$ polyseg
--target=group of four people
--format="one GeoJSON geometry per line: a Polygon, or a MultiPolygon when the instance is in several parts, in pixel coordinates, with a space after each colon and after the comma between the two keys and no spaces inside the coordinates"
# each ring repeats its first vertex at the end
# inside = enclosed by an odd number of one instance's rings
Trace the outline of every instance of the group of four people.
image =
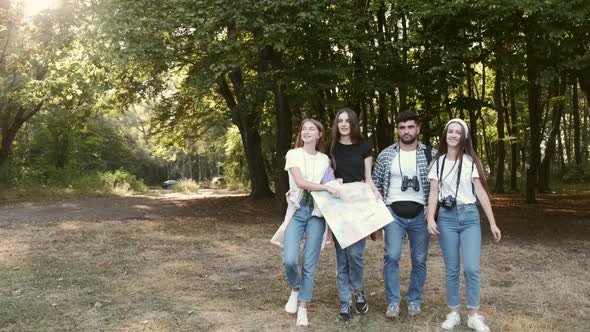
{"type": "MultiPolygon", "coordinates": [[[[338,190],[325,184],[338,177],[345,183],[361,181],[369,185],[375,196],[384,202],[392,215],[393,221],[384,227],[384,278],[387,307],[385,314],[389,319],[398,317],[401,303],[399,267],[404,236],[408,235],[412,265],[407,299],[409,316],[421,313],[421,298],[426,278],[428,249],[430,236],[438,237],[445,264],[445,282],[448,306],[451,310],[441,328],[449,330],[460,324],[460,262],[462,254],[466,286],[467,308],[469,313],[467,325],[477,331],[489,331],[478,311],[480,300],[480,259],[481,237],[479,210],[475,204],[478,199],[488,219],[495,242],[499,241],[501,236],[493,215],[483,168],[472,147],[466,123],[460,119],[451,119],[445,127],[438,151],[419,142],[420,120],[413,111],[400,112],[397,118],[398,142],[385,149],[378,155],[372,175],[372,148],[364,139],[361,133],[357,116],[351,108],[343,108],[337,112],[332,129],[329,157],[325,152],[323,126],[315,119],[303,119],[293,150],[287,152],[285,168],[289,175],[290,190],[287,194],[288,208],[284,221],[271,241],[283,245],[283,260],[291,294],[285,306],[286,311],[297,315],[297,325],[308,326],[307,307],[312,298],[315,272],[320,253],[328,238],[328,227],[310,192],[315,191],[327,191],[337,198],[341,197],[338,190]],[[300,245],[305,235],[300,275],[298,262],[300,245]]],[[[337,265],[337,284],[340,307],[338,317],[343,320],[350,319],[353,307],[358,314],[367,313],[369,307],[363,288],[365,240],[361,240],[343,249],[334,236],[337,265]]]]}

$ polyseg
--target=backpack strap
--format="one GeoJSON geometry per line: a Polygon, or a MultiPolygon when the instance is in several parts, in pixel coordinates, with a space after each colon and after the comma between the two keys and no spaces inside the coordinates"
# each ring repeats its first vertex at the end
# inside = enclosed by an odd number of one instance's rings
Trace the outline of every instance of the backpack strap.
{"type": "Polygon", "coordinates": [[[442,178],[439,174],[439,159],[441,158],[437,158],[436,163],[437,180],[438,188],[438,196],[437,201],[441,202],[442,193],[441,189],[442,187],[441,182],[442,178]]]}
{"type": "Polygon", "coordinates": [[[475,160],[472,160],[471,178],[471,180],[470,178],[472,185],[472,192],[475,196],[475,190],[473,180],[473,175],[475,160]]]}
{"type": "Polygon", "coordinates": [[[424,154],[425,152],[425,157],[427,161],[427,162],[429,166],[432,161],[432,146],[428,145],[427,145],[424,154]]]}

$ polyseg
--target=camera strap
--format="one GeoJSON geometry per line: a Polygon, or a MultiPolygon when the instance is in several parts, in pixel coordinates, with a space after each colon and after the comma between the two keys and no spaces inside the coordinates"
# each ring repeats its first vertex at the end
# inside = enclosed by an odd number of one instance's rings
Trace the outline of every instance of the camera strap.
{"type": "MultiPolygon", "coordinates": [[[[442,162],[440,173],[439,174],[438,167],[439,159],[437,159],[437,175],[439,178],[439,202],[441,201],[442,195],[442,183],[446,158],[446,155],[445,155],[442,162]]],[[[462,168],[462,160],[459,164],[457,177],[455,194],[454,198],[456,202],[458,192],[462,168]]]]}

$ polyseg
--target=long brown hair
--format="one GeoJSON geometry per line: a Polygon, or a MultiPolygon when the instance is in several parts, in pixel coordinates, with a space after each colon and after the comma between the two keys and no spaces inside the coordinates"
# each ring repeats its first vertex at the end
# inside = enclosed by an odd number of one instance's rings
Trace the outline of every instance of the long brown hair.
{"type": "Polygon", "coordinates": [[[350,134],[352,143],[354,144],[366,141],[360,130],[360,127],[358,117],[354,110],[350,107],[343,107],[337,111],[333,122],[330,148],[330,152],[332,163],[333,168],[336,169],[336,164],[334,154],[335,146],[340,140],[341,136],[338,129],[338,122],[339,116],[343,113],[347,113],[350,129],[350,134]]]}
{"type": "Polygon", "coordinates": [[[466,134],[465,129],[461,123],[454,121],[449,121],[443,130],[440,141],[440,145],[431,165],[431,167],[435,167],[435,162],[443,155],[447,154],[448,150],[448,145],[446,138],[448,132],[448,128],[449,124],[454,123],[460,124],[462,132],[461,134],[461,138],[459,142],[459,153],[457,157],[459,162],[459,167],[463,167],[462,166],[463,157],[465,154],[471,157],[479,174],[479,178],[486,193],[490,196],[490,193],[482,163],[476,154],[474,149],[470,135],[466,134]]]}
{"type": "Polygon", "coordinates": [[[309,122],[316,126],[316,127],[320,133],[321,134],[316,144],[316,150],[321,151],[319,152],[325,153],[325,145],[323,137],[324,137],[324,128],[322,124],[318,121],[312,118],[304,118],[299,126],[299,130],[294,144],[294,148],[298,148],[303,146],[304,145],[302,140],[301,139],[301,134],[303,127],[306,122],[309,122]]]}

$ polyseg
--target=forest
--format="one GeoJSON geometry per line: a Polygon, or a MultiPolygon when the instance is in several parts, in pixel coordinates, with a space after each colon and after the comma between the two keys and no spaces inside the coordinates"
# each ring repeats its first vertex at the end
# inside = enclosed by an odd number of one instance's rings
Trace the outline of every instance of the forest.
{"type": "MultiPolygon", "coordinates": [[[[421,117],[420,140],[438,148],[445,123],[456,116],[465,120],[488,179],[494,216],[503,237],[496,244],[489,229],[496,222],[481,217],[481,311],[492,331],[590,331],[590,0],[0,0],[0,331],[293,331],[296,318],[284,311],[290,285],[285,277],[283,251],[269,241],[285,217],[285,193],[290,185],[284,168],[286,152],[292,147],[302,119],[312,117],[324,124],[327,140],[336,111],[347,105],[359,114],[361,132],[373,147],[374,157],[397,139],[395,117],[402,111],[413,110],[421,117]],[[173,190],[161,188],[172,180],[178,181],[173,190]]],[[[437,238],[430,238],[427,275],[420,316],[409,315],[406,297],[414,258],[409,241],[404,240],[400,262],[401,315],[392,321],[385,316],[388,306],[384,282],[385,240],[380,231],[375,241],[366,241],[363,290],[372,308],[364,315],[355,314],[347,323],[338,319],[337,257],[333,242],[325,246],[316,272],[310,331],[438,331],[447,314],[445,259],[437,238]]],[[[456,331],[472,331],[467,320],[456,331]]]]}
{"type": "Polygon", "coordinates": [[[520,192],[531,204],[539,193],[584,188],[590,181],[590,2],[581,0],[552,1],[516,0],[441,1],[219,0],[190,1],[110,0],[0,0],[0,187],[40,186],[90,189],[125,180],[138,190],[170,179],[191,178],[200,183],[221,175],[233,186],[248,189],[252,197],[276,197],[278,205],[288,185],[283,159],[293,141],[301,119],[312,116],[329,128],[338,108],[351,105],[359,114],[362,130],[376,154],[396,140],[394,118],[399,111],[414,109],[422,119],[421,140],[436,147],[444,124],[452,117],[464,118],[471,126],[470,134],[488,173],[493,192],[520,192]]]}

